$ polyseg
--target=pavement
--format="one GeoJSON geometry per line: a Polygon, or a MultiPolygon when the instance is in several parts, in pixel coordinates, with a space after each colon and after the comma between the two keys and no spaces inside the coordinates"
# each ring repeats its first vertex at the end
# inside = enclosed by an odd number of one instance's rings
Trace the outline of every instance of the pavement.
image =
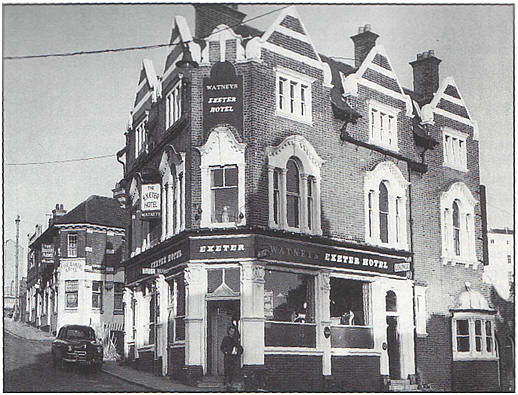
{"type": "Polygon", "coordinates": [[[140,371],[128,366],[119,365],[119,363],[114,361],[108,361],[103,363],[103,371],[117,378],[143,387],[153,392],[206,392],[205,389],[190,386],[174,381],[167,377],[161,376],[156,376],[148,372],[140,371]]]}
{"type": "Polygon", "coordinates": [[[189,386],[170,379],[170,377],[156,376],[151,373],[141,371],[114,361],[104,361],[102,373],[64,372],[51,368],[50,345],[55,336],[26,324],[4,317],[4,346],[4,390],[28,392],[74,392],[78,391],[99,392],[206,392],[206,389],[189,386]],[[31,380],[39,377],[39,380],[31,380]]]}

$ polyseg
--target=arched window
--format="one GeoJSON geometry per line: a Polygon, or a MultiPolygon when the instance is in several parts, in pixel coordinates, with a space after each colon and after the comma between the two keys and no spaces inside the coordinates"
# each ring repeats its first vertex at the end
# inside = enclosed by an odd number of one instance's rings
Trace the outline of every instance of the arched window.
{"type": "Polygon", "coordinates": [[[386,303],[386,311],[389,312],[397,312],[397,297],[394,291],[390,290],[388,291],[387,291],[385,299],[386,303]]]}
{"type": "Polygon", "coordinates": [[[379,163],[373,170],[366,173],[364,186],[365,210],[365,238],[368,243],[400,249],[408,249],[407,234],[406,204],[408,183],[397,166],[393,162],[388,161],[379,163]]]}
{"type": "Polygon", "coordinates": [[[287,221],[289,227],[298,228],[300,222],[299,220],[300,212],[299,208],[300,204],[300,180],[299,169],[294,159],[290,159],[287,163],[287,175],[286,179],[287,199],[287,221]]]}
{"type": "Polygon", "coordinates": [[[379,186],[379,206],[380,228],[380,239],[382,243],[388,243],[388,232],[389,210],[389,206],[388,191],[385,182],[381,182],[379,186]]]}
{"type": "Polygon", "coordinates": [[[453,243],[454,247],[455,255],[460,256],[460,230],[460,220],[459,205],[457,200],[456,199],[453,203],[452,210],[452,215],[453,237],[453,243]]]}
{"type": "Polygon", "coordinates": [[[172,145],[168,145],[165,149],[159,166],[159,170],[161,175],[162,199],[162,217],[162,235],[161,239],[164,240],[182,231],[185,225],[184,216],[184,203],[185,199],[184,192],[184,175],[185,160],[184,162],[185,153],[177,153],[172,145]]]}
{"type": "Polygon", "coordinates": [[[442,236],[442,260],[443,264],[449,263],[454,266],[457,263],[466,265],[471,264],[475,266],[478,264],[476,252],[474,209],[477,202],[465,184],[461,182],[456,182],[449,187],[448,191],[442,193],[440,198],[441,214],[440,212],[442,236]]]}
{"type": "Polygon", "coordinates": [[[267,147],[267,153],[269,164],[268,174],[269,186],[269,227],[274,228],[321,235],[320,213],[320,168],[323,162],[309,142],[302,136],[294,135],[286,138],[282,143],[275,147],[267,147]]]}

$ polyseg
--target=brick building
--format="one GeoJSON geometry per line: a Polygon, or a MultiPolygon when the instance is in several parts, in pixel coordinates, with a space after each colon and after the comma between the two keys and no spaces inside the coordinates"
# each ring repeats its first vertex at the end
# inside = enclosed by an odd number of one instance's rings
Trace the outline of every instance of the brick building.
{"type": "Polygon", "coordinates": [[[427,385],[442,391],[498,388],[493,310],[487,302],[488,289],[482,281],[482,245],[478,130],[452,77],[439,79],[439,59],[430,51],[420,54],[411,64],[414,74],[414,90],[401,87],[387,54],[368,24],[351,37],[355,46],[355,65],[341,63],[318,53],[294,7],[283,10],[264,33],[241,23],[245,16],[234,6],[195,4],[195,38],[183,17],[175,17],[171,38],[172,47],[160,76],[148,59],[143,61],[124,146],[118,157],[125,156],[124,177],[114,190],[130,210],[125,300],[126,356],[141,368],[197,383],[222,374],[221,340],[231,322],[238,326],[244,351],[241,362],[246,383],[275,389],[304,391],[326,387],[349,391],[405,390],[427,385]]]}
{"type": "Polygon", "coordinates": [[[100,337],[104,330],[122,333],[123,319],[123,294],[124,270],[120,265],[123,254],[126,215],[115,199],[93,195],[67,213],[59,203],[52,212],[47,229],[38,224],[34,234],[29,236],[29,243],[26,310],[28,315],[28,322],[41,329],[55,334],[60,327],[66,324],[93,325],[100,337]]]}

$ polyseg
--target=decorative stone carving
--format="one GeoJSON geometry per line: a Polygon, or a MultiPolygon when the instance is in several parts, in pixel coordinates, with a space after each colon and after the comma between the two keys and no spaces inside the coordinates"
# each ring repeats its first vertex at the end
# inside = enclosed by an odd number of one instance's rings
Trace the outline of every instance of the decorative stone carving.
{"type": "Polygon", "coordinates": [[[241,281],[248,280],[254,282],[264,282],[264,275],[265,271],[263,266],[252,263],[241,263],[241,281]]]}

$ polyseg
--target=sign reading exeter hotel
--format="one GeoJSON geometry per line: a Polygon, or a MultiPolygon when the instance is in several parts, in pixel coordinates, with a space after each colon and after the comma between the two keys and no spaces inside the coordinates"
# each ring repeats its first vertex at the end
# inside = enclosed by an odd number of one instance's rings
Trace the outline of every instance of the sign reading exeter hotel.
{"type": "Polygon", "coordinates": [[[141,189],[141,216],[143,219],[150,218],[148,219],[160,217],[161,201],[161,193],[160,184],[142,184],[141,189]]]}
{"type": "Polygon", "coordinates": [[[233,126],[241,134],[243,123],[243,75],[237,75],[233,65],[229,62],[218,62],[212,67],[210,77],[203,79],[203,121],[204,129],[207,133],[216,126],[224,124],[233,126]]]}

